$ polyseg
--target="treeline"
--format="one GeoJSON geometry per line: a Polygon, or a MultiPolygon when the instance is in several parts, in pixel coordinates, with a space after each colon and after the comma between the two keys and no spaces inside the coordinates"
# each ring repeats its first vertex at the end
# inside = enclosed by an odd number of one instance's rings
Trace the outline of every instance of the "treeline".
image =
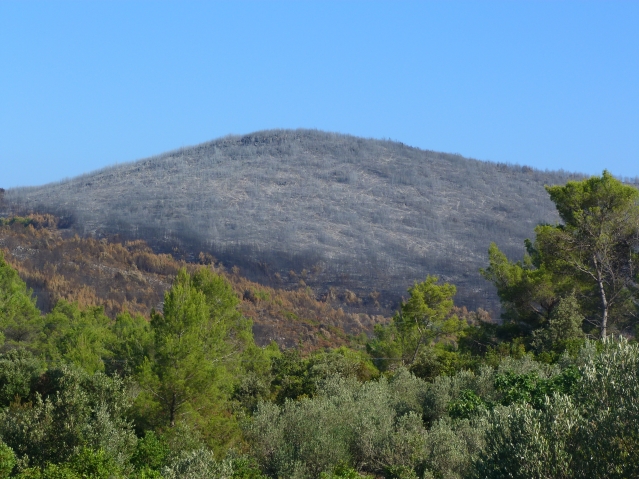
{"type": "Polygon", "coordinates": [[[364,478],[622,478],[639,477],[639,348],[632,336],[638,309],[637,273],[633,266],[639,258],[639,194],[605,174],[548,191],[565,223],[539,226],[522,262],[511,262],[493,246],[484,276],[497,284],[506,316],[501,324],[489,322],[481,312],[469,313],[454,307],[455,287],[430,276],[414,285],[390,322],[376,326],[373,335],[357,344],[305,354],[294,348],[282,350],[275,344],[259,348],[253,341],[250,322],[238,310],[240,300],[229,281],[209,267],[180,270],[165,296],[161,312],[154,310],[150,320],[123,312],[111,320],[100,307],[81,308],[62,299],[46,316],[39,313],[24,282],[4,260],[0,260],[0,327],[3,334],[0,359],[0,477],[39,478],[364,478]]]}

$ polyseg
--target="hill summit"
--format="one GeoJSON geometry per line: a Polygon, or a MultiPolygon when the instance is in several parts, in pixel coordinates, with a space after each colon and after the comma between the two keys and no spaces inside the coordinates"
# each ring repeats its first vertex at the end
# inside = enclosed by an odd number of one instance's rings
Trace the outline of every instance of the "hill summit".
{"type": "Polygon", "coordinates": [[[257,281],[313,287],[318,294],[348,290],[353,308],[382,300],[389,309],[411,283],[433,273],[458,286],[457,302],[470,308],[498,308],[492,286],[479,277],[478,269],[487,263],[487,248],[492,240],[511,257],[521,257],[524,238],[532,236],[535,224],[559,220],[543,186],[582,177],[564,172],[539,171],[528,167],[479,161],[456,155],[418,149],[395,141],[367,139],[313,130],[270,130],[239,136],[230,136],[150,158],[110,167],[51,185],[6,190],[3,201],[14,211],[33,211],[63,216],[79,234],[95,236],[116,235],[130,240],[144,239],[157,250],[212,254],[228,266],[238,266],[245,275],[257,281]]]}

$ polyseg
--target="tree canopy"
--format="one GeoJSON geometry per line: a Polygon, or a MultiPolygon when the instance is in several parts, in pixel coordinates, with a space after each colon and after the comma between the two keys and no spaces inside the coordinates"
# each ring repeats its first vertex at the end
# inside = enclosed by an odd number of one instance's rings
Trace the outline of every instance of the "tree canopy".
{"type": "Polygon", "coordinates": [[[27,345],[34,340],[42,325],[41,313],[37,308],[31,292],[15,270],[5,261],[4,256],[0,250],[0,352],[27,345]]]}
{"type": "Polygon", "coordinates": [[[547,190],[563,222],[555,225],[543,224],[536,227],[534,241],[527,241],[527,254],[522,261],[515,263],[509,261],[493,243],[489,250],[489,266],[481,273],[496,285],[507,319],[524,323],[532,329],[547,327],[553,311],[563,298],[573,294],[577,300],[575,314],[582,314],[587,327],[602,338],[608,336],[611,325],[617,333],[635,324],[639,294],[637,286],[639,253],[639,190],[617,180],[605,170],[602,175],[579,181],[572,181],[562,186],[546,186],[547,190]]]}
{"type": "Polygon", "coordinates": [[[376,325],[375,330],[375,339],[368,345],[369,351],[375,358],[379,367],[384,369],[401,365],[412,366],[417,364],[422,359],[421,354],[432,341],[459,333],[464,324],[452,313],[453,305],[453,300],[456,290],[455,286],[447,283],[438,284],[438,278],[434,276],[429,276],[422,282],[416,283],[408,290],[410,297],[403,302],[389,325],[376,325]]]}
{"type": "Polygon", "coordinates": [[[591,315],[587,319],[599,329],[601,337],[606,337],[610,321],[618,323],[622,322],[626,306],[632,309],[637,298],[637,262],[639,258],[639,190],[618,181],[609,172],[604,171],[601,177],[593,177],[580,182],[569,182],[563,186],[546,187],[562,219],[564,224],[539,226],[536,230],[536,246],[547,264],[552,268],[575,276],[582,282],[584,293],[595,297],[599,303],[599,316],[591,315]]]}
{"type": "Polygon", "coordinates": [[[180,421],[210,431],[210,426],[204,425],[213,421],[219,429],[229,429],[228,435],[232,436],[233,425],[228,423],[224,401],[231,393],[235,375],[243,367],[242,356],[252,345],[251,323],[236,310],[239,300],[226,280],[206,268],[191,274],[184,269],[180,270],[170,290],[166,292],[162,313],[153,313],[150,325],[153,340],[151,350],[140,367],[138,378],[144,392],[138,399],[138,403],[150,424],[174,428],[180,421]]]}

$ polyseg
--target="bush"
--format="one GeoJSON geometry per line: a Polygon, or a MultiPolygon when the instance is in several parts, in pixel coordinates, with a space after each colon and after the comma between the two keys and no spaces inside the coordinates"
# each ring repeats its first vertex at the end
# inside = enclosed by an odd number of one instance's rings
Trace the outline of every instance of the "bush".
{"type": "Polygon", "coordinates": [[[13,451],[10,447],[0,440],[0,479],[4,479],[9,478],[13,469],[16,464],[16,460],[15,455],[13,451]]]}
{"type": "Polygon", "coordinates": [[[258,463],[267,474],[284,478],[337,477],[341,474],[368,473],[390,477],[417,477],[428,472],[440,477],[461,477],[462,472],[468,468],[481,445],[483,430],[479,423],[439,421],[427,432],[422,421],[424,398],[429,385],[404,370],[399,370],[395,376],[361,384],[352,379],[334,378],[322,382],[315,397],[285,402],[282,406],[261,402],[251,421],[246,426],[246,433],[258,463]]]}
{"type": "Polygon", "coordinates": [[[27,401],[31,395],[36,386],[43,368],[41,362],[34,357],[30,352],[22,349],[16,349],[0,355],[0,407],[7,407],[12,401],[27,401]]]}
{"type": "Polygon", "coordinates": [[[170,452],[169,446],[165,440],[152,431],[146,431],[145,436],[138,440],[135,452],[132,457],[131,462],[138,470],[149,469],[158,471],[162,469],[165,465],[170,452]]]}
{"type": "Polygon", "coordinates": [[[543,379],[530,373],[509,376],[517,381],[533,378],[536,383],[534,387],[519,384],[514,388],[519,390],[518,397],[508,394],[504,397],[511,405],[497,407],[486,417],[489,423],[484,450],[476,458],[472,478],[570,478],[595,477],[618,478],[639,477],[639,458],[636,453],[639,447],[639,346],[624,339],[607,339],[602,342],[587,343],[574,362],[567,357],[560,361],[563,371],[559,374],[543,379]],[[541,392],[544,396],[534,397],[541,392]]]}
{"type": "Polygon", "coordinates": [[[105,457],[122,467],[128,463],[136,442],[132,428],[124,416],[130,405],[130,398],[121,379],[108,377],[102,373],[90,374],[65,366],[59,369],[50,370],[43,376],[39,392],[35,392],[33,402],[12,405],[0,413],[0,436],[14,451],[18,457],[28,459],[30,465],[45,467],[47,463],[60,463],[68,461],[84,449],[101,450],[105,457]]]}
{"type": "Polygon", "coordinates": [[[639,397],[639,345],[630,343],[622,338],[617,339],[609,338],[601,342],[589,343],[582,350],[577,362],[580,375],[574,387],[574,399],[583,417],[587,418],[576,431],[574,454],[577,473],[583,476],[616,478],[639,477],[639,397]]]}
{"type": "Polygon", "coordinates": [[[185,452],[168,466],[164,468],[162,477],[166,479],[208,479],[212,478],[219,479],[266,479],[257,468],[255,464],[248,458],[244,456],[238,456],[231,452],[222,461],[217,461],[211,451],[206,449],[199,449],[188,452],[185,452]]]}

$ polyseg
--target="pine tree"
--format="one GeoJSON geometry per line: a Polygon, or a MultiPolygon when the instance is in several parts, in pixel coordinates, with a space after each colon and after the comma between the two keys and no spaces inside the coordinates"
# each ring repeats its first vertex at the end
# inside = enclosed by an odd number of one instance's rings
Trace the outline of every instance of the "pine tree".
{"type": "Polygon", "coordinates": [[[41,331],[43,322],[41,316],[31,292],[15,270],[5,261],[4,256],[0,251],[0,352],[21,347],[31,347],[41,331]]]}

